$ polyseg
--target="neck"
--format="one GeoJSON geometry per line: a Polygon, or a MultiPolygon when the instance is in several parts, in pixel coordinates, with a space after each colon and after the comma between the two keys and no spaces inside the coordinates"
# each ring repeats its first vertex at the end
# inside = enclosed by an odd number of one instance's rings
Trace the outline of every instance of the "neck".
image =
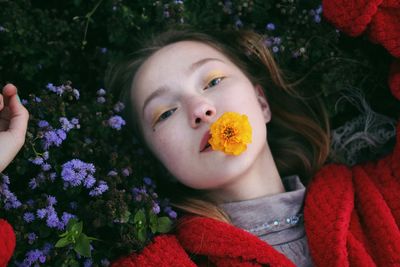
{"type": "Polygon", "coordinates": [[[274,195],[285,191],[281,178],[268,146],[267,144],[264,149],[262,149],[259,155],[253,164],[241,175],[235,179],[231,180],[230,183],[223,186],[208,193],[208,196],[217,203],[224,203],[252,199],[270,195],[274,195]]]}

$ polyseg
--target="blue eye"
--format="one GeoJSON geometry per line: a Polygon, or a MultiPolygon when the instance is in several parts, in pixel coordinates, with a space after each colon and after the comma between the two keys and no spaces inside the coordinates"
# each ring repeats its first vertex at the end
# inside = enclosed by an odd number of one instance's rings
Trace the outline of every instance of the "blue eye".
{"type": "Polygon", "coordinates": [[[207,85],[204,89],[208,89],[209,88],[217,85],[226,77],[219,77],[212,79],[207,85]]]}
{"type": "Polygon", "coordinates": [[[160,122],[165,120],[171,116],[176,110],[176,108],[172,109],[171,109],[161,114],[158,119],[157,122],[160,122]]]}

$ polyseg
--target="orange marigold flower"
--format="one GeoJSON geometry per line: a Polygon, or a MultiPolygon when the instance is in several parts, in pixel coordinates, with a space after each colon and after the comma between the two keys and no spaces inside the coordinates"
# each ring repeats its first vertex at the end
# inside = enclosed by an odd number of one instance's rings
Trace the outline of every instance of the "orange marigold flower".
{"type": "Polygon", "coordinates": [[[252,129],[248,120],[248,117],[235,112],[226,112],[216,121],[212,124],[210,129],[211,137],[209,142],[213,150],[221,150],[227,154],[234,155],[238,155],[247,149],[247,144],[251,143],[252,139],[252,129]]]}

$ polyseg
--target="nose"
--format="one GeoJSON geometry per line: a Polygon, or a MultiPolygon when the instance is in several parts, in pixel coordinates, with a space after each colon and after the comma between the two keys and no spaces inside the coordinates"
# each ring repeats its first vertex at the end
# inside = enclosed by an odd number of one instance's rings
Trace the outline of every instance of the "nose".
{"type": "Polygon", "coordinates": [[[195,128],[199,126],[203,122],[210,122],[215,115],[216,114],[216,110],[214,106],[215,105],[210,104],[206,99],[195,99],[197,100],[192,99],[192,104],[190,110],[190,123],[191,127],[195,128]]]}

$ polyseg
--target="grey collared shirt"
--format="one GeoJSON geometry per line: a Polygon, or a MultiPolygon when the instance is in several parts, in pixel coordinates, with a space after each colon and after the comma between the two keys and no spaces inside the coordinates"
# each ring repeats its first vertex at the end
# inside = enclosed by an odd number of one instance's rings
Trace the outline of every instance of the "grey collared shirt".
{"type": "Polygon", "coordinates": [[[286,255],[296,266],[303,267],[308,267],[313,266],[309,252],[302,216],[305,192],[305,188],[297,175],[284,177],[282,180],[287,192],[248,200],[220,204],[220,206],[230,217],[234,225],[247,231],[255,235],[272,246],[277,250],[286,255]]]}

